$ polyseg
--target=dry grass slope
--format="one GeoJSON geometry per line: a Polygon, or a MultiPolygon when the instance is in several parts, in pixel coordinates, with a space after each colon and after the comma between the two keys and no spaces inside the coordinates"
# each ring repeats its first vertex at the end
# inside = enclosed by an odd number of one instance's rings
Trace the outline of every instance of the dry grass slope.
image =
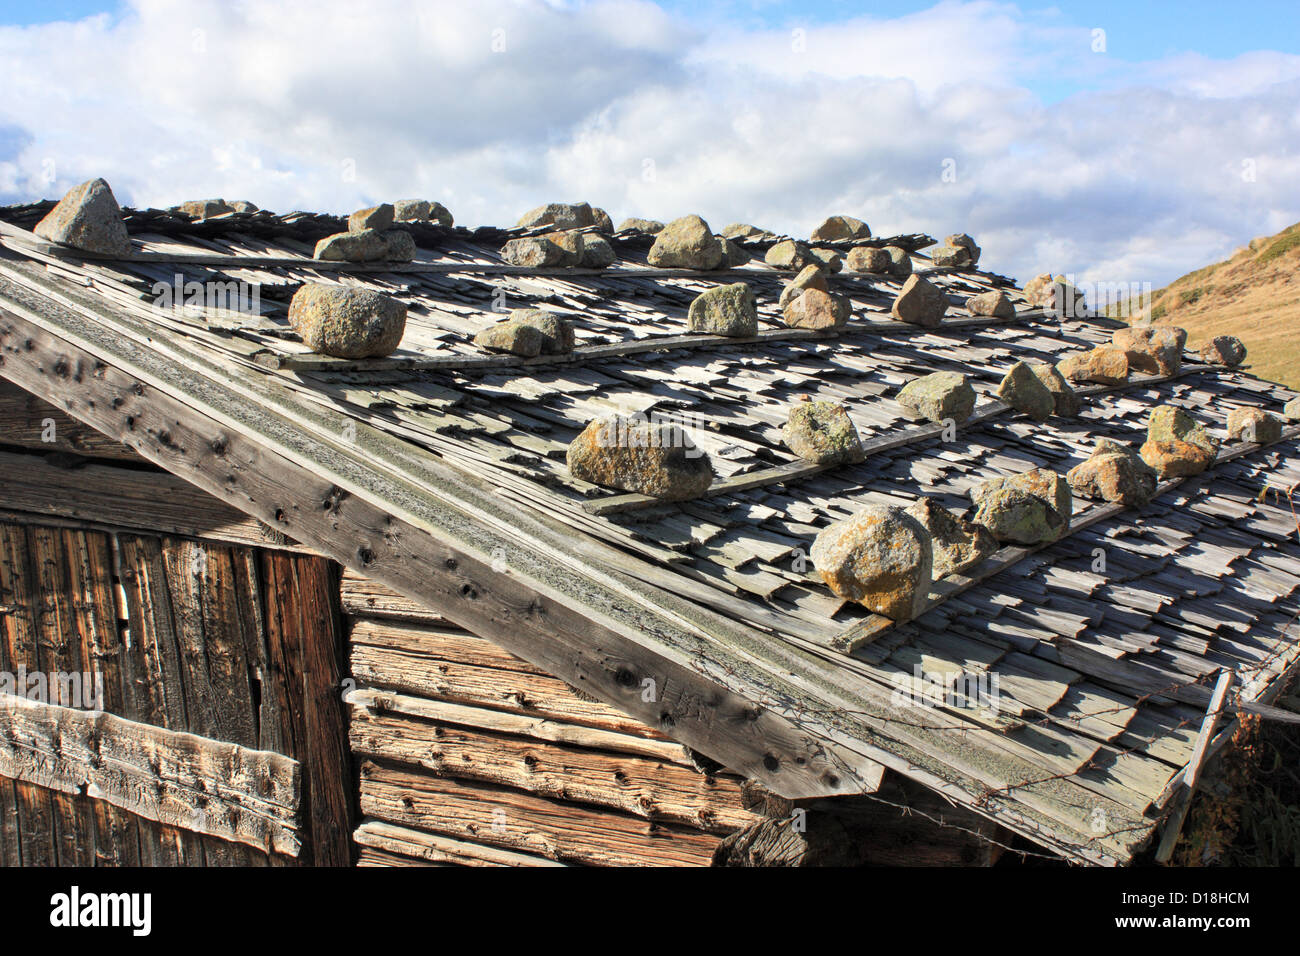
{"type": "Polygon", "coordinates": [[[1240,337],[1248,349],[1247,362],[1259,376],[1300,389],[1300,222],[1273,236],[1257,238],[1227,260],[1190,273],[1151,295],[1152,318],[1159,324],[1179,325],[1189,330],[1189,347],[1196,348],[1216,335],[1231,334],[1240,337]]]}

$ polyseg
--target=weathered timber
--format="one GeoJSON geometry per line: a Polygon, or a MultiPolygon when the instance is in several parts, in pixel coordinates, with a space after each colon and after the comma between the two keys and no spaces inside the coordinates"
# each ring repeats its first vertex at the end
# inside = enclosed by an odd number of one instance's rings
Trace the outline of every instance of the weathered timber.
{"type": "Polygon", "coordinates": [[[129,448],[80,422],[51,405],[11,383],[0,379],[0,445],[25,447],[45,452],[59,451],[94,459],[110,459],[146,464],[145,460],[129,448]]]}
{"type": "Polygon", "coordinates": [[[92,463],[69,468],[41,455],[0,452],[0,485],[5,491],[0,504],[8,511],[64,518],[116,529],[208,539],[242,545],[303,550],[270,531],[267,525],[220,501],[167,472],[92,463]]]}
{"type": "Polygon", "coordinates": [[[345,614],[362,617],[377,617],[430,625],[450,625],[445,619],[434,610],[408,598],[378,582],[344,567],[340,588],[342,609],[345,614]]]}
{"type": "Polygon", "coordinates": [[[369,629],[375,643],[362,643],[354,629],[351,656],[351,671],[356,678],[372,685],[432,699],[489,707],[510,712],[666,740],[665,735],[609,705],[578,695],[567,683],[535,669],[505,668],[495,662],[483,667],[481,659],[486,642],[468,635],[457,635],[454,644],[449,635],[435,645],[420,647],[399,643],[389,630],[369,629]],[[460,663],[460,658],[480,656],[479,663],[460,663]],[[457,650],[457,646],[468,648],[468,652],[457,650]]]}
{"type": "Polygon", "coordinates": [[[391,865],[419,865],[505,866],[514,867],[561,867],[567,864],[538,855],[517,852],[483,844],[450,838],[368,818],[356,829],[355,838],[362,854],[380,852],[387,854],[391,865]]]}
{"type": "Polygon", "coordinates": [[[266,587],[266,614],[270,670],[263,691],[280,699],[281,734],[304,767],[303,817],[305,831],[310,840],[313,864],[320,866],[345,866],[351,864],[351,829],[357,814],[352,759],[347,742],[347,709],[342,701],[344,664],[336,569],[329,560],[266,551],[261,556],[261,575],[266,587]]]}
{"type": "Polygon", "coordinates": [[[539,855],[564,862],[616,866],[657,865],[707,865],[720,838],[697,830],[645,820],[634,816],[563,802],[490,785],[430,776],[368,760],[361,767],[362,812],[389,822],[465,840],[539,855]]]}
{"type": "Polygon", "coordinates": [[[704,774],[693,768],[641,757],[526,739],[398,715],[374,713],[354,707],[350,729],[353,751],[361,755],[424,768],[438,775],[494,784],[560,800],[610,808],[651,820],[672,822],[725,834],[755,822],[755,816],[741,806],[740,781],[725,776],[704,774]]]}
{"type": "Polygon", "coordinates": [[[111,714],[82,711],[3,694],[0,698],[0,776],[67,794],[88,794],[144,818],[293,856],[298,852],[297,820],[299,779],[298,762],[283,756],[122,719],[111,714]]]}
{"type": "Polygon", "coordinates": [[[656,733],[644,736],[477,706],[470,706],[370,688],[357,688],[346,693],[345,702],[357,708],[365,708],[378,714],[397,714],[550,742],[644,757],[694,767],[687,748],[656,733]]]}

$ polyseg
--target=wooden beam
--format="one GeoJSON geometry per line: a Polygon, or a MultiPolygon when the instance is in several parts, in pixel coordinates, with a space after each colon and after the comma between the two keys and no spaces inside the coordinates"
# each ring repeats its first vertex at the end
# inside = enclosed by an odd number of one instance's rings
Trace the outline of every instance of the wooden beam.
{"type": "Polygon", "coordinates": [[[354,835],[356,843],[362,848],[387,853],[393,857],[393,865],[441,864],[446,865],[528,867],[562,867],[567,865],[545,857],[503,849],[476,842],[455,839],[373,819],[364,820],[354,835]]]}
{"type": "Polygon", "coordinates": [[[5,694],[0,695],[0,776],[66,794],[87,795],[153,821],[291,856],[298,855],[299,764],[290,758],[128,720],[103,712],[89,712],[5,694]]]}
{"type": "Polygon", "coordinates": [[[1225,667],[1218,679],[1205,716],[1202,722],[1194,748],[1183,777],[1182,788],[1164,825],[1155,858],[1158,863],[1168,863],[1171,858],[1197,786],[1202,765],[1207,755],[1209,745],[1222,713],[1224,703],[1235,679],[1235,671],[1225,667]]]}

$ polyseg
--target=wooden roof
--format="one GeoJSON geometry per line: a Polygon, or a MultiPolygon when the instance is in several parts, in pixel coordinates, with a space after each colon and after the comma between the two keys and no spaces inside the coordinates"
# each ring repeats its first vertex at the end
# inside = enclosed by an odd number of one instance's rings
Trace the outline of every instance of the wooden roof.
{"type": "Polygon", "coordinates": [[[138,252],[130,262],[89,259],[39,242],[27,231],[49,204],[1,210],[0,373],[293,538],[340,560],[788,797],[871,791],[888,766],[1075,860],[1122,863],[1147,842],[1191,753],[1217,671],[1236,669],[1243,703],[1269,701],[1298,655],[1292,621],[1300,610],[1300,547],[1287,498],[1260,494],[1300,482],[1296,427],[1271,447],[1226,444],[1211,473],[1167,485],[1141,511],[1076,499],[1072,533],[1042,550],[1006,548],[964,577],[935,585],[931,611],[898,627],[830,594],[803,556],[820,528],[867,503],[907,503],[928,494],[961,511],[974,483],[1044,465],[1064,474],[1106,436],[1137,446],[1154,404],[1177,403],[1221,433],[1230,410],[1243,405],[1278,410],[1294,391],[1187,357],[1180,375],[1086,389],[1082,415],[1037,425],[995,400],[996,384],[1015,359],[1048,361],[1107,340],[1117,322],[1056,318],[1028,309],[1008,279],[975,270],[928,270],[927,236],[898,237],[921,270],[950,293],[949,318],[935,331],[901,325],[887,315],[899,281],[841,272],[829,281],[854,302],[851,323],[836,336],[785,328],[775,301],[789,276],[761,264],[766,242],[747,242],[755,262],[716,274],[647,267],[648,236],[615,236],[616,265],[606,271],[504,266],[497,250],[520,230],[416,228],[417,262],[359,266],[311,260],[312,243],[345,223],[320,215],[231,214],[197,223],[159,211],[126,211],[138,252]],[[614,410],[688,413],[719,477],[706,498],[669,505],[588,485],[567,476],[564,449],[591,418],[614,410]],[[287,301],[302,281],[342,281],[378,288],[409,303],[407,335],[393,358],[352,362],[310,354],[287,326],[287,301]],[[796,459],[779,442],[788,407],[799,393],[844,402],[870,453],[863,464],[818,469],[796,459]],[[573,355],[526,360],[482,352],[469,341],[503,307],[541,306],[574,319],[579,343],[573,355]],[[981,396],[976,414],[952,442],[905,418],[892,397],[908,379],[935,370],[964,371],[981,396]],[[702,289],[739,278],[752,283],[760,304],[760,335],[749,341],[686,333],[686,308],[702,289]],[[155,282],[171,283],[238,279],[260,286],[260,315],[163,313],[150,306],[155,282]],[[899,697],[923,672],[962,672],[996,682],[998,708],[914,707],[899,697]],[[967,315],[966,296],[1003,287],[1022,310],[1013,321],[967,315]]]}

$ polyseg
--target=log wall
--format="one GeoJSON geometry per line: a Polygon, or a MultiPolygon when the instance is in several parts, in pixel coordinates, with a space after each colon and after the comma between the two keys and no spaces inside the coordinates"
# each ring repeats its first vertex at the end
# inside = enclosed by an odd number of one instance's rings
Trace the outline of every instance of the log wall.
{"type": "MultiPolygon", "coordinates": [[[[266,536],[256,523],[10,385],[0,382],[0,675],[97,673],[102,680],[102,710],[121,720],[100,721],[123,741],[87,740],[96,749],[139,738],[152,747],[177,736],[147,732],[153,727],[195,736],[179,744],[213,779],[194,783],[217,792],[239,778],[229,760],[261,751],[272,766],[277,754],[292,758],[298,812],[292,837],[278,837],[263,849],[213,835],[217,807],[197,805],[187,827],[148,818],[186,820],[182,799],[179,815],[150,806],[126,807],[87,795],[74,766],[60,766],[47,787],[32,782],[50,769],[10,760],[8,767],[19,778],[0,776],[0,865],[350,865],[356,813],[355,785],[342,698],[345,661],[336,564],[266,536]]],[[[25,714],[30,736],[38,735],[40,723],[70,719],[56,709],[25,714]]]]}
{"type": "Polygon", "coordinates": [[[360,767],[361,824],[355,835],[362,865],[396,865],[401,861],[469,865],[709,865],[720,843],[729,834],[762,819],[748,807],[742,778],[713,768],[701,769],[690,750],[621,712],[588,697],[559,680],[373,582],[345,570],[341,602],[349,624],[352,675],[350,741],[360,767]]]}

